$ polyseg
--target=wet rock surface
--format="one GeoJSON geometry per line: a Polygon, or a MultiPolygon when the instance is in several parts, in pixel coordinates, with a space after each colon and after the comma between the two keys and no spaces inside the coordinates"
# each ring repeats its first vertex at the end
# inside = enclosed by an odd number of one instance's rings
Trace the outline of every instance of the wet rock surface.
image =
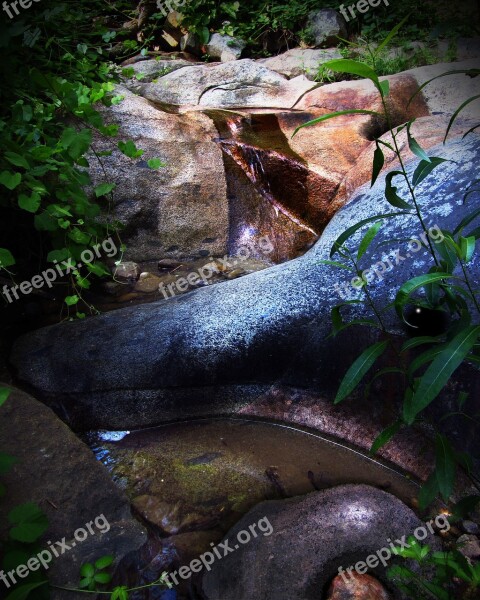
{"type": "MultiPolygon", "coordinates": [[[[256,596],[269,600],[288,600],[292,598],[311,600],[319,598],[319,593],[338,572],[339,567],[346,568],[385,547],[387,539],[398,539],[405,535],[411,535],[422,523],[414,513],[394,496],[367,486],[340,486],[298,498],[260,503],[242,518],[226,537],[232,545],[241,531],[249,531],[249,526],[267,517],[273,531],[270,535],[259,534],[256,538],[252,534],[248,543],[238,545],[236,550],[212,565],[212,570],[203,577],[203,590],[208,600],[246,600],[256,596]],[[303,543],[292,543],[292,538],[303,543]]],[[[381,564],[370,570],[385,582],[385,569],[381,564]]],[[[432,546],[438,546],[432,535],[432,546]]],[[[351,596],[358,599],[367,596],[351,596]]]]}

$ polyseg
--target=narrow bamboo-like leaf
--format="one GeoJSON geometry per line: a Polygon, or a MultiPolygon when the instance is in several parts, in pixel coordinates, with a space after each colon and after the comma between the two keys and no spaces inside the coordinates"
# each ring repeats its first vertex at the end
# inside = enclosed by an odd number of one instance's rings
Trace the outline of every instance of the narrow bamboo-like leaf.
{"type": "Polygon", "coordinates": [[[428,163],[431,163],[431,159],[427,154],[421,147],[416,140],[411,134],[410,130],[412,123],[411,121],[407,126],[407,134],[409,147],[412,153],[418,157],[422,160],[428,163]]]}
{"type": "Polygon", "coordinates": [[[373,443],[369,453],[373,455],[375,454],[392,439],[401,428],[402,423],[398,421],[388,427],[379,434],[373,443]]]}
{"type": "Polygon", "coordinates": [[[434,77],[422,84],[415,93],[410,99],[407,105],[407,108],[416,96],[428,85],[432,82],[438,79],[448,76],[452,75],[461,74],[467,75],[471,77],[475,77],[480,75],[480,69],[470,69],[466,70],[465,69],[461,70],[456,70],[448,71],[444,73],[434,77]]]}
{"type": "Polygon", "coordinates": [[[383,94],[377,73],[369,66],[361,62],[350,59],[334,59],[325,63],[324,67],[333,71],[356,75],[371,80],[379,91],[383,94]]]}
{"type": "Polygon", "coordinates": [[[445,345],[442,351],[434,360],[422,377],[417,388],[414,393],[408,414],[404,415],[407,423],[412,424],[419,413],[431,404],[445,386],[452,375],[461,364],[470,352],[477,340],[480,334],[480,326],[476,325],[466,328],[445,345]]]}
{"type": "Polygon", "coordinates": [[[349,266],[339,262],[326,260],[322,260],[315,264],[320,264],[328,266],[331,266],[344,269],[347,270],[352,271],[352,267],[349,266]]]}
{"type": "Polygon", "coordinates": [[[421,337],[416,337],[404,343],[401,350],[402,353],[422,345],[435,343],[439,343],[439,339],[435,337],[425,336],[419,336],[421,337]]]}
{"type": "Polygon", "coordinates": [[[393,178],[399,175],[405,177],[401,171],[393,171],[388,174],[386,178],[385,195],[388,202],[393,206],[397,208],[410,210],[415,208],[397,195],[397,187],[393,186],[392,182],[393,178]]]}
{"type": "Polygon", "coordinates": [[[374,52],[375,55],[378,55],[390,42],[398,33],[405,23],[407,22],[411,15],[410,12],[406,17],[399,22],[389,33],[386,37],[379,45],[374,52]]]}
{"type": "Polygon", "coordinates": [[[467,99],[465,102],[464,101],[461,105],[455,112],[451,118],[445,134],[444,143],[446,142],[449,133],[455,121],[459,114],[467,105],[480,98],[480,94],[467,99]]]}
{"type": "Polygon", "coordinates": [[[383,97],[387,97],[389,95],[390,91],[390,81],[387,79],[386,79],[380,82],[380,89],[383,97]]]}
{"type": "Polygon", "coordinates": [[[385,158],[383,152],[377,142],[377,146],[374,154],[373,167],[372,171],[371,188],[374,185],[383,167],[385,162],[385,158]]]}
{"type": "Polygon", "coordinates": [[[443,158],[435,157],[430,157],[429,161],[422,160],[417,167],[413,175],[412,180],[414,188],[427,178],[434,170],[439,165],[444,162],[448,162],[448,160],[443,158]]]}
{"type": "Polygon", "coordinates": [[[403,319],[403,309],[408,302],[410,297],[416,290],[425,286],[426,285],[450,279],[460,279],[448,273],[441,273],[432,273],[419,276],[412,279],[402,285],[397,293],[395,301],[395,306],[397,314],[403,319]]]}
{"type": "Polygon", "coordinates": [[[459,238],[461,258],[464,262],[469,263],[474,255],[475,250],[476,240],[474,236],[466,238],[462,237],[459,238]]]}
{"type": "Polygon", "coordinates": [[[478,208],[463,219],[455,229],[452,234],[455,235],[459,233],[474,220],[479,216],[480,216],[480,208],[478,208]]]}
{"type": "Polygon", "coordinates": [[[22,584],[11,592],[4,600],[25,600],[28,598],[32,598],[31,593],[34,590],[44,586],[48,585],[48,580],[26,584],[22,584]]]}
{"type": "Polygon", "coordinates": [[[419,503],[419,507],[421,511],[424,511],[428,506],[434,502],[437,497],[439,493],[438,483],[435,471],[428,478],[422,487],[420,491],[418,499],[419,503]]]}
{"type": "Polygon", "coordinates": [[[341,402],[351,394],[361,381],[365,375],[370,369],[378,358],[384,353],[388,345],[388,341],[384,341],[382,342],[378,342],[366,349],[348,370],[342,382],[338,391],[334,402],[337,404],[341,402]]]}
{"type": "Polygon", "coordinates": [[[398,213],[388,213],[376,215],[372,217],[365,219],[361,221],[349,228],[339,236],[332,246],[330,254],[331,259],[339,250],[348,239],[364,226],[375,221],[394,217],[399,216],[410,214],[406,212],[400,212],[398,213]]]}
{"type": "Polygon", "coordinates": [[[10,395],[12,391],[11,389],[3,387],[0,387],[0,407],[4,404],[10,395]]]}
{"type": "Polygon", "coordinates": [[[380,113],[374,111],[370,111],[361,109],[352,109],[348,110],[330,113],[309,121],[297,127],[293,133],[292,138],[298,133],[298,131],[306,127],[310,127],[317,124],[339,116],[357,114],[373,115],[383,117],[380,113]]]}
{"type": "Polygon", "coordinates": [[[369,228],[367,232],[360,243],[357,255],[357,263],[363,257],[379,231],[383,224],[383,221],[379,221],[369,228]]]}
{"type": "Polygon", "coordinates": [[[449,442],[444,436],[437,434],[436,439],[436,467],[435,471],[439,490],[444,500],[448,501],[453,491],[456,472],[456,466],[455,453],[449,442]]]}
{"type": "Polygon", "coordinates": [[[408,370],[408,374],[410,378],[413,378],[414,374],[424,365],[429,362],[433,361],[442,351],[442,347],[434,346],[436,347],[430,348],[415,358],[409,365],[408,370]]]}

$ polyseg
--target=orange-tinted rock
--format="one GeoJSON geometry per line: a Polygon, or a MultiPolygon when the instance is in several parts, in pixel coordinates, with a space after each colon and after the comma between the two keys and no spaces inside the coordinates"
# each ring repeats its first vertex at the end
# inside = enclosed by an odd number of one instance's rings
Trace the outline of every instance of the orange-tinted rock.
{"type": "Polygon", "coordinates": [[[353,572],[351,577],[338,575],[333,581],[327,596],[327,600],[390,600],[390,597],[382,584],[375,578],[367,574],[361,575],[353,572]]]}

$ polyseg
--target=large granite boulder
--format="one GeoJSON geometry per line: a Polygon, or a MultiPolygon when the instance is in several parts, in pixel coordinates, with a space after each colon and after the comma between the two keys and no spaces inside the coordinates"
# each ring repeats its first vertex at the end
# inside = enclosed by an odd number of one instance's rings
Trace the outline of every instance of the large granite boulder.
{"type": "MultiPolygon", "coordinates": [[[[11,470],[1,477],[8,493],[2,498],[2,515],[0,519],[0,528],[3,532],[7,527],[7,514],[15,506],[29,502],[35,502],[48,517],[49,526],[41,541],[42,550],[48,548],[47,540],[54,542],[64,540],[68,547],[63,546],[63,552],[49,564],[47,575],[50,582],[60,586],[77,586],[79,582],[79,569],[84,562],[92,562],[104,555],[114,555],[116,565],[128,554],[137,550],[146,542],[146,533],[138,522],[131,515],[130,504],[126,496],[113,482],[106,468],[95,459],[93,454],[48,407],[18,389],[12,388],[12,393],[1,409],[0,450],[18,459],[11,470]],[[87,531],[88,535],[77,532],[79,528],[87,531]],[[90,522],[91,531],[84,528],[90,522]]],[[[56,589],[51,590],[51,600],[78,599],[85,594],[74,594],[56,589]]]]}
{"type": "MultiPolygon", "coordinates": [[[[210,570],[203,577],[203,590],[208,600],[248,600],[253,597],[267,600],[313,600],[320,598],[329,581],[337,575],[341,566],[347,579],[346,569],[372,556],[370,571],[385,581],[385,568],[393,564],[389,540],[405,539],[423,525],[413,511],[392,495],[364,485],[345,485],[291,499],[262,502],[253,508],[228,533],[226,539],[233,551],[213,563],[210,570]],[[378,551],[384,560],[379,559],[378,551]]],[[[434,547],[439,545],[430,532],[428,541],[434,547]]],[[[448,525],[442,518],[444,528],[448,525]]],[[[424,534],[418,531],[419,538],[424,534]]]]}
{"type": "MultiPolygon", "coordinates": [[[[319,262],[328,258],[333,241],[346,229],[364,218],[391,210],[384,197],[385,179],[380,178],[373,190],[363,187],[353,200],[336,214],[313,249],[301,258],[243,278],[149,305],[128,308],[75,323],[63,323],[26,335],[17,341],[11,359],[20,381],[31,386],[69,422],[79,428],[97,426],[123,429],[197,415],[234,412],[255,399],[274,383],[311,388],[328,399],[335,394],[340,378],[364,345],[372,341],[372,335],[364,327],[357,343],[351,344],[351,330],[333,339],[327,337],[331,329],[330,310],[343,300],[360,297],[343,272],[319,262]]],[[[449,159],[416,188],[427,225],[453,230],[461,219],[480,204],[479,194],[472,194],[467,205],[463,204],[463,196],[475,177],[480,154],[480,140],[476,133],[465,139],[434,148],[431,154],[449,159]]],[[[433,260],[424,251],[408,256],[407,244],[395,240],[416,239],[422,232],[415,216],[404,214],[385,221],[376,243],[363,258],[365,269],[389,255],[395,267],[376,277],[371,289],[373,300],[380,306],[389,305],[401,283],[428,270],[433,260]]],[[[405,332],[394,312],[390,311],[383,317],[393,332],[401,335],[405,332]]],[[[474,285],[478,285],[480,262],[477,255],[469,268],[474,285]]],[[[408,196],[405,186],[399,183],[399,195],[408,196]]],[[[360,304],[355,314],[365,314],[366,308],[360,304]]],[[[416,167],[416,162],[408,166],[411,174],[416,167]]]]}
{"type": "Polygon", "coordinates": [[[264,65],[269,69],[290,78],[296,77],[300,75],[304,75],[309,79],[313,81],[316,77],[322,64],[328,61],[342,58],[341,53],[336,48],[332,49],[324,49],[294,48],[278,55],[262,59],[257,59],[257,62],[264,65]]]}

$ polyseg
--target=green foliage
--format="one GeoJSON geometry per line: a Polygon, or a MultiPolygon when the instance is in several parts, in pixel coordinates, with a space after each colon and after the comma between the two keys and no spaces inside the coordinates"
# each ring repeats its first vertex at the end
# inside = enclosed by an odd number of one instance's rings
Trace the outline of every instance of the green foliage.
{"type": "Polygon", "coordinates": [[[94,563],[96,564],[87,563],[82,566],[80,570],[81,579],[79,585],[79,589],[87,589],[94,592],[97,588],[97,584],[103,585],[108,584],[111,580],[111,575],[104,570],[113,564],[114,560],[113,556],[108,555],[100,558],[94,563]]]}
{"type": "MultiPolygon", "coordinates": [[[[370,79],[378,90],[383,106],[383,115],[390,127],[393,143],[377,139],[372,170],[371,186],[375,183],[385,164],[384,146],[396,155],[400,168],[387,174],[385,180],[385,198],[390,205],[401,212],[375,215],[350,227],[335,240],[331,248],[330,259],[339,254],[340,261],[321,261],[330,267],[348,269],[357,274],[361,293],[373,317],[345,322],[340,311],[361,300],[353,300],[337,306],[332,310],[332,335],[337,335],[353,324],[380,328],[381,339],[363,351],[343,377],[335,401],[340,403],[350,397],[381,357],[383,363],[366,388],[367,395],[375,380],[387,374],[397,376],[403,395],[403,405],[395,422],[379,434],[372,445],[371,452],[376,453],[402,429],[425,418],[425,411],[442,393],[459,367],[465,363],[479,367],[480,306],[469,277],[468,266],[476,252],[476,241],[480,236],[480,228],[464,233],[480,214],[480,209],[473,211],[459,223],[453,232],[446,231],[432,244],[422,213],[421,202],[417,195],[418,185],[446,161],[442,158],[430,156],[412,135],[412,121],[392,129],[388,101],[389,88],[379,81],[379,74],[374,68],[376,56],[372,51],[372,60],[367,64],[349,59],[332,61],[324,66],[334,71],[370,79]],[[391,306],[376,306],[369,291],[369,282],[361,277],[368,264],[362,264],[384,221],[401,215],[411,215],[417,218],[422,229],[425,248],[430,251],[431,265],[428,272],[402,283],[391,306]],[[426,308],[448,314],[450,318],[448,328],[442,335],[417,337],[405,342],[400,350],[395,347],[395,339],[384,325],[384,312],[394,309],[400,321],[408,322],[407,310],[413,307],[426,308]],[[420,160],[412,177],[406,171],[397,136],[406,129],[409,150],[420,160]],[[400,195],[396,177],[403,181],[408,191],[407,198],[400,195]],[[386,353],[389,343],[395,352],[386,353]]],[[[423,576],[400,564],[390,570],[390,575],[408,597],[422,598],[431,597],[448,600],[453,578],[457,578],[467,584],[468,594],[477,592],[480,585],[480,565],[470,565],[459,551],[445,553],[431,553],[429,548],[413,540],[411,548],[398,552],[401,556],[413,560],[427,569],[423,576]],[[434,577],[428,576],[428,569],[433,570],[434,577]]],[[[448,503],[454,489],[458,467],[469,475],[472,469],[470,456],[456,451],[446,435],[435,433],[435,468],[422,488],[419,497],[420,509],[425,510],[438,496],[448,503]]],[[[294,135],[304,127],[316,125],[341,114],[363,114],[360,109],[324,115],[297,128],[294,135]]],[[[452,511],[455,517],[477,505],[480,497],[472,496],[459,503],[452,511]]],[[[461,110],[476,98],[472,98],[459,107],[451,119],[445,138],[461,110]]],[[[457,414],[461,414],[467,395],[463,391],[459,397],[457,414]]],[[[478,178],[466,193],[464,201],[477,189],[478,178]]],[[[480,76],[478,69],[464,73],[471,77],[480,76]]],[[[377,53],[385,49],[386,43],[378,46],[377,53]]],[[[477,482],[473,477],[471,482],[478,488],[477,482]]]]}
{"type": "Polygon", "coordinates": [[[388,575],[407,596],[421,600],[434,598],[438,600],[449,600],[453,597],[454,587],[453,582],[456,580],[465,584],[466,589],[462,598],[476,598],[480,587],[480,563],[473,564],[457,549],[444,552],[432,552],[428,545],[421,545],[415,538],[411,537],[407,540],[411,548],[396,548],[396,553],[401,557],[415,562],[420,567],[420,572],[404,565],[397,565],[389,569],[388,575]]]}
{"type": "MultiPolygon", "coordinates": [[[[92,0],[80,0],[73,11],[68,1],[43,0],[37,8],[22,12],[13,22],[2,22],[0,29],[0,45],[3,57],[0,67],[2,78],[9,83],[0,90],[0,139],[3,153],[0,159],[0,187],[3,191],[0,203],[0,233],[3,237],[0,252],[0,270],[16,265],[18,278],[30,277],[29,264],[45,265],[55,254],[79,262],[83,251],[111,236],[119,228],[109,219],[98,219],[101,213],[108,215],[110,199],[116,185],[107,181],[97,185],[92,198],[88,168],[92,161],[102,161],[95,149],[95,136],[114,137],[118,134],[118,125],[104,123],[100,107],[119,103],[123,97],[114,94],[120,71],[109,59],[108,52],[117,33],[107,29],[102,12],[109,13],[108,5],[102,6],[92,0]],[[36,28],[41,32],[41,42],[32,47],[25,45],[25,32],[36,28]],[[22,235],[18,235],[15,227],[21,227],[22,235]]],[[[72,272],[71,285],[76,295],[81,296],[81,290],[89,287],[91,276],[105,276],[106,270],[86,268],[72,272]]],[[[118,141],[118,148],[128,157],[136,159],[144,154],[131,140],[118,141]]],[[[150,168],[158,168],[163,165],[159,159],[149,159],[150,168]]]]}

